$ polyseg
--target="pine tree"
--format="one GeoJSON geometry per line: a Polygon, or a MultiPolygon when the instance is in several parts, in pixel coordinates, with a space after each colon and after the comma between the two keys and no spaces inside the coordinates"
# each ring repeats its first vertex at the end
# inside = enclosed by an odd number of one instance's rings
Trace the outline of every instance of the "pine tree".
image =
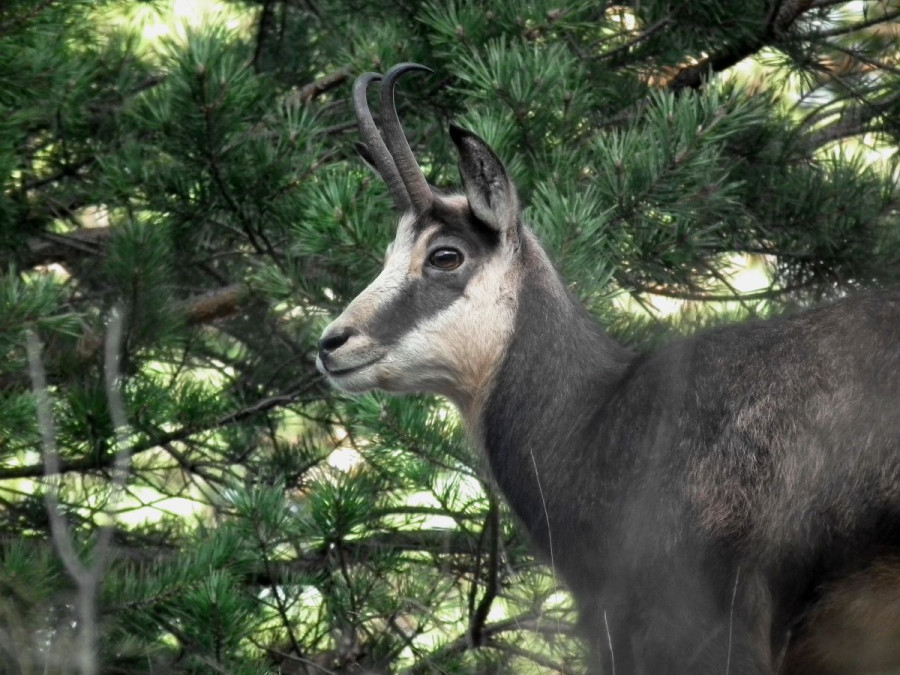
{"type": "Polygon", "coordinates": [[[0,8],[0,428],[0,651],[12,672],[483,672],[579,672],[582,664],[572,605],[548,564],[534,559],[447,404],[436,398],[340,397],[314,371],[315,344],[324,326],[376,275],[397,218],[385,189],[356,158],[348,89],[355,74],[405,61],[425,62],[437,74],[402,84],[398,100],[404,126],[431,184],[456,186],[455,156],[445,129],[452,120],[482,135],[505,161],[519,188],[526,214],[584,303],[624,342],[639,350],[714,321],[769,315],[858,287],[897,283],[900,272],[896,148],[900,126],[897,0],[781,0],[606,3],[529,0],[216,2],[206,21],[171,29],[172,2],[16,0],[0,8]],[[742,292],[732,271],[739,260],[765,270],[765,287],[742,292]],[[677,302],[677,313],[659,312],[661,298],[677,302]]]}

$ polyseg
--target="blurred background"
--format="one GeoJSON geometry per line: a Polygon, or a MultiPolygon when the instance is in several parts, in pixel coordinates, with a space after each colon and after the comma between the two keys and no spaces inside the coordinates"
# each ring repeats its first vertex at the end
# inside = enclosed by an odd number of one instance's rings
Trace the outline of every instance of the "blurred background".
{"type": "Polygon", "coordinates": [[[620,341],[639,351],[716,322],[764,317],[900,278],[897,141],[900,134],[900,2],[896,0],[636,0],[630,4],[561,0],[8,0],[0,5],[0,668],[7,673],[579,673],[584,669],[571,600],[510,518],[448,403],[431,397],[343,396],[331,391],[313,367],[320,330],[377,274],[397,218],[386,190],[355,156],[350,86],[356,74],[414,60],[437,71],[404,79],[397,97],[401,118],[429,181],[444,188],[459,182],[447,126],[453,120],[483,136],[507,164],[526,206],[525,214],[580,298],[620,341]]]}

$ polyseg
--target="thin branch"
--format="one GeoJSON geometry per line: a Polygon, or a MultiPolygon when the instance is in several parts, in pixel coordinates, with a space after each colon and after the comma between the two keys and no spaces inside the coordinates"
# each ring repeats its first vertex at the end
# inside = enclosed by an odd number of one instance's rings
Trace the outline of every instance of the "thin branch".
{"type": "Polygon", "coordinates": [[[900,8],[855,24],[823,31],[811,33],[801,36],[805,39],[816,39],[827,38],[846,35],[882,23],[890,21],[900,16],[900,8]]]}
{"type": "Polygon", "coordinates": [[[46,376],[41,358],[42,345],[35,332],[29,331],[27,335],[27,354],[33,391],[36,402],[36,409],[41,439],[43,461],[30,476],[43,475],[49,485],[44,495],[51,526],[51,536],[57,551],[68,573],[80,584],[85,571],[76,552],[65,520],[60,512],[56,491],[57,476],[62,473],[62,469],[55,436],[55,426],[52,418],[51,405],[47,391],[46,376]]]}
{"type": "Polygon", "coordinates": [[[731,67],[750,56],[769,44],[776,43],[801,15],[810,9],[812,4],[810,0],[789,0],[777,9],[766,23],[762,31],[757,35],[746,37],[705,58],[682,68],[668,81],[668,87],[677,92],[686,88],[697,89],[703,85],[709,73],[716,73],[731,67]]]}
{"type": "Polygon", "coordinates": [[[114,428],[116,451],[113,469],[112,496],[111,501],[113,505],[117,503],[126,481],[130,462],[130,452],[126,444],[127,436],[127,422],[124,403],[121,391],[120,366],[123,326],[123,310],[119,307],[114,307],[107,325],[104,365],[104,380],[110,417],[114,428]]]}
{"type": "Polygon", "coordinates": [[[63,179],[64,178],[75,176],[82,169],[97,162],[97,157],[89,157],[73,164],[68,164],[62,168],[59,172],[39,178],[37,178],[25,183],[22,187],[25,191],[29,191],[37,189],[49,184],[63,179]]]}
{"type": "Polygon", "coordinates": [[[191,324],[204,324],[214,320],[230,316],[238,312],[251,295],[249,286],[242,283],[237,283],[213,290],[180,303],[179,309],[191,324]]]}
{"type": "MultiPolygon", "coordinates": [[[[706,269],[708,273],[720,283],[734,296],[734,300],[746,311],[751,315],[756,315],[756,310],[747,304],[748,300],[727,278],[723,273],[711,265],[705,260],[701,260],[700,265],[706,269]]],[[[771,287],[765,290],[771,291],[771,287]]]]}
{"type": "Polygon", "coordinates": [[[264,46],[266,36],[271,26],[273,15],[272,8],[274,4],[274,0],[265,0],[258,20],[255,49],[252,61],[254,70],[259,71],[259,64],[264,46]]]}
{"type": "Polygon", "coordinates": [[[305,105],[324,93],[339,86],[345,82],[353,72],[351,66],[345,65],[333,73],[324,76],[302,87],[295,93],[289,97],[305,105]]]}
{"type": "Polygon", "coordinates": [[[0,25],[0,34],[6,34],[13,29],[17,29],[23,24],[29,21],[53,4],[54,0],[43,0],[21,16],[15,17],[1,24],[0,25]]]}
{"type": "Polygon", "coordinates": [[[470,621],[468,635],[473,648],[480,646],[483,642],[483,629],[494,600],[497,596],[498,590],[499,555],[499,518],[498,509],[495,499],[491,497],[485,528],[489,533],[488,579],[486,584],[484,593],[473,614],[470,621]]]}
{"type": "Polygon", "coordinates": [[[639,44],[647,40],[667,26],[671,23],[671,18],[667,16],[659,20],[632,39],[625,43],[614,48],[604,52],[597,57],[598,60],[608,60],[613,58],[639,44]]]}
{"type": "Polygon", "coordinates": [[[873,67],[896,75],[900,75],[900,69],[880,60],[863,53],[862,51],[844,47],[829,41],[823,44],[829,48],[834,49],[845,54],[854,59],[873,67]]]}
{"type": "MultiPolygon", "coordinates": [[[[485,625],[482,630],[485,641],[484,647],[497,646],[490,640],[501,633],[513,631],[529,631],[547,635],[573,635],[577,632],[574,624],[563,622],[556,622],[552,625],[548,625],[530,612],[526,614],[485,625]]],[[[425,673],[433,671],[435,662],[453,655],[463,653],[472,648],[467,633],[445,644],[422,658],[405,671],[405,675],[414,675],[418,673],[425,673]]]]}
{"type": "Polygon", "coordinates": [[[44,232],[34,239],[28,242],[28,253],[24,262],[26,267],[69,259],[73,251],[95,256],[102,251],[102,247],[108,242],[112,231],[109,227],[80,228],[67,234],[58,234],[50,232],[44,232]]]}
{"type": "MultiPolygon", "coordinates": [[[[820,9],[827,8],[848,3],[851,0],[814,0],[811,6],[811,9],[820,9]]],[[[861,0],[864,2],[881,2],[884,0],[861,0]]]]}
{"type": "Polygon", "coordinates": [[[871,125],[870,120],[864,121],[857,119],[849,119],[827,128],[818,133],[812,134],[808,137],[808,147],[813,150],[832,142],[866,134],[870,132],[877,131],[877,127],[871,125]]]}
{"type": "MultiPolygon", "coordinates": [[[[321,378],[317,377],[298,387],[283,394],[263,399],[251,405],[217,419],[209,424],[185,427],[151,437],[130,446],[127,450],[132,456],[150,450],[178,441],[182,441],[193,435],[222,428],[249,418],[278,406],[293,403],[297,398],[320,382],[321,378]]],[[[87,457],[75,460],[62,460],[56,454],[56,462],[48,464],[46,457],[41,463],[31,465],[0,468],[0,480],[43,476],[53,476],[73,472],[82,472],[91,470],[109,468],[113,463],[112,458],[106,457],[99,460],[95,457],[87,457]]]]}
{"type": "Polygon", "coordinates": [[[737,295],[705,293],[659,286],[642,286],[638,284],[631,284],[639,293],[648,293],[656,295],[689,301],[708,302],[729,302],[763,300],[773,299],[798,290],[801,286],[795,286],[780,288],[773,288],[737,295]]]}
{"type": "MultiPolygon", "coordinates": [[[[90,565],[84,565],[74,550],[72,534],[60,510],[56,493],[58,483],[60,463],[41,353],[41,345],[35,333],[30,330],[27,335],[27,353],[42,440],[45,478],[48,484],[45,496],[54,546],[67,571],[76,583],[78,590],[76,608],[78,615],[78,650],[76,662],[81,675],[93,675],[98,671],[97,656],[98,636],[96,602],[98,588],[108,560],[114,527],[103,527],[93,548],[90,565]]],[[[116,447],[110,503],[115,506],[124,488],[130,457],[124,443],[126,424],[124,406],[119,388],[119,354],[122,342],[122,312],[118,308],[113,310],[108,323],[104,364],[105,383],[109,410],[116,436],[116,447]]]]}
{"type": "Polygon", "coordinates": [[[774,18],[770,23],[774,37],[780,38],[803,13],[809,10],[812,4],[812,0],[786,0],[778,9],[775,13],[774,18]]]}
{"type": "Polygon", "coordinates": [[[809,149],[814,150],[830,142],[864,133],[874,129],[870,126],[873,120],[888,111],[900,98],[900,94],[894,94],[880,101],[865,101],[855,106],[846,108],[840,111],[840,121],[813,131],[806,136],[805,143],[809,149]]]}
{"type": "Polygon", "coordinates": [[[41,360],[41,345],[35,332],[27,331],[27,353],[34,395],[36,400],[38,421],[42,439],[42,449],[48,482],[44,495],[51,528],[51,536],[55,549],[65,568],[74,581],[78,590],[76,608],[78,613],[77,630],[77,651],[74,659],[80,675],[93,675],[97,672],[96,653],[96,641],[95,594],[97,580],[92,570],[84,566],[75,551],[72,534],[59,508],[56,492],[57,483],[52,471],[60,463],[55,438],[55,433],[45,374],[41,360]]]}
{"type": "Polygon", "coordinates": [[[503,651],[527,659],[556,673],[565,673],[566,669],[564,665],[537,652],[531,651],[525,649],[506,642],[490,641],[485,644],[485,647],[503,651]]]}
{"type": "Polygon", "coordinates": [[[307,672],[311,668],[317,672],[323,673],[326,675],[340,675],[335,671],[327,668],[309,659],[304,658],[295,654],[290,654],[271,647],[265,646],[257,642],[251,638],[251,640],[257,647],[266,652],[283,660],[288,660],[302,665],[307,672]]]}

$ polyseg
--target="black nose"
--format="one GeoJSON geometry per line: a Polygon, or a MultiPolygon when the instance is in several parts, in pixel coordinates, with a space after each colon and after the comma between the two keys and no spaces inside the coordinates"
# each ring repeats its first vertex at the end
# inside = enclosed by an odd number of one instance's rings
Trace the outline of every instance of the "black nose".
{"type": "Polygon", "coordinates": [[[323,335],[318,344],[320,352],[327,353],[337,349],[347,342],[354,332],[350,327],[338,327],[328,331],[323,335]]]}

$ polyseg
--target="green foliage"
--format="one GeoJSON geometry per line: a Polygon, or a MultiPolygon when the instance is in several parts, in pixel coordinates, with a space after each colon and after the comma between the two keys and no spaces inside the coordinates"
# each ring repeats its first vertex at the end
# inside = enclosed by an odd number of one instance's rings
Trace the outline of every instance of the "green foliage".
{"type": "Polygon", "coordinates": [[[101,672],[278,672],[545,673],[583,670],[571,603],[548,567],[535,560],[448,403],[434,398],[343,397],[329,390],[313,368],[320,330],[377,274],[397,220],[385,187],[354,156],[356,133],[348,100],[353,74],[405,61],[422,61],[437,72],[406,79],[396,95],[404,126],[427,176],[437,187],[459,189],[455,152],[444,129],[453,120],[484,136],[502,157],[520,192],[526,216],[586,305],[619,339],[643,350],[702,326],[773,313],[857,286],[897,283],[900,272],[896,152],[900,99],[890,36],[896,29],[896,2],[859,13],[859,3],[782,3],[776,13],[765,2],[633,3],[473,0],[442,2],[210,0],[205,22],[181,13],[173,2],[18,0],[0,8],[0,571],[0,649],[8,672],[68,672],[83,640],[80,588],[51,532],[46,495],[55,495],[79,560],[103,558],[105,532],[113,533],[96,592],[97,656],[101,672]],[[27,331],[40,334],[60,464],[58,476],[47,477],[26,350],[27,331]],[[117,409],[104,378],[104,339],[114,308],[124,316],[118,375],[128,427],[117,432],[110,413],[117,409]],[[763,273],[761,286],[748,293],[732,270],[740,260],[763,273]],[[120,494],[114,485],[116,450],[124,445],[132,460],[120,494]]]}

